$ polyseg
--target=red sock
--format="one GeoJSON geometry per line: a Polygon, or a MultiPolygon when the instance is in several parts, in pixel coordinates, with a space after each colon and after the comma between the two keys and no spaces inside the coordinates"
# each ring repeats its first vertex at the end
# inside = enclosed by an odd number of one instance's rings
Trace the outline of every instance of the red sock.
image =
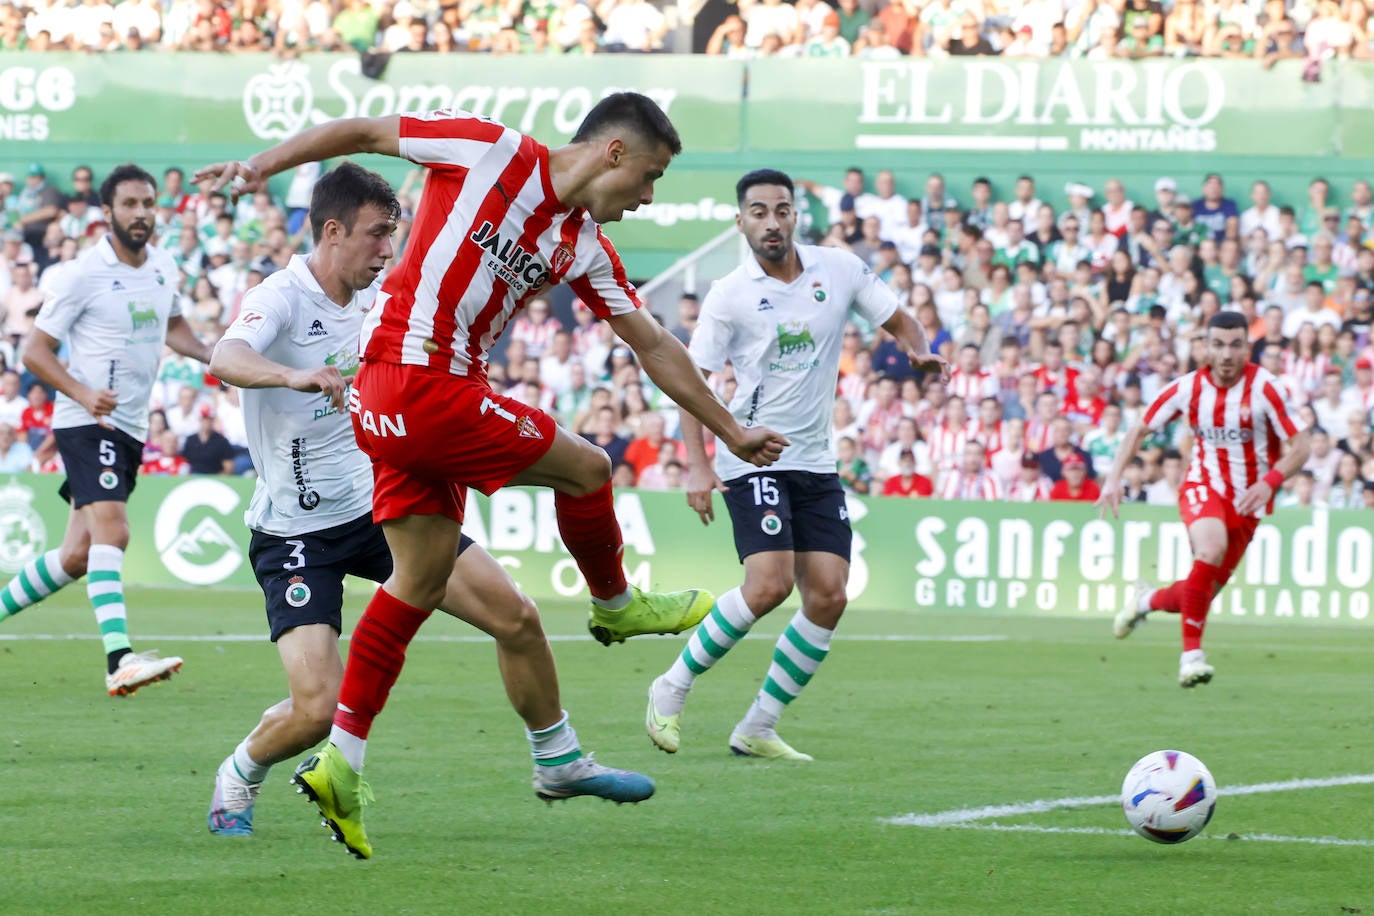
{"type": "Polygon", "coordinates": [[[373,721],[383,708],[404,664],[406,647],[432,611],[413,608],[379,587],[352,633],[345,672],[340,690],[334,725],[359,738],[366,739],[373,721]]]}
{"type": "Polygon", "coordinates": [[[1166,587],[1157,589],[1152,593],[1149,603],[1150,609],[1158,611],[1163,611],[1171,613],[1180,613],[1186,580],[1179,580],[1166,587]]]}
{"type": "Polygon", "coordinates": [[[609,599],[623,594],[629,587],[622,568],[623,538],[614,511],[612,487],[608,481],[600,490],[583,497],[573,497],[558,492],[555,496],[556,515],[561,538],[576,562],[593,596],[600,599],[609,599]]]}
{"type": "Polygon", "coordinates": [[[1216,566],[1197,560],[1183,583],[1183,593],[1180,611],[1182,615],[1182,643],[1184,652],[1200,649],[1203,632],[1210,604],[1225,579],[1224,571],[1216,566]]]}

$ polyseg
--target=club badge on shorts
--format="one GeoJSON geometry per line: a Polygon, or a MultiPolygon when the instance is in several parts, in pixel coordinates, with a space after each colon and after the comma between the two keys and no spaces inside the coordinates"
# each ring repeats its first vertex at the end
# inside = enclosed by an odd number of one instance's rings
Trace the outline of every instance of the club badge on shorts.
{"type": "Polygon", "coordinates": [[[112,490],[116,488],[118,484],[118,475],[112,470],[106,469],[101,472],[98,478],[98,482],[101,487],[107,490],[112,490]]]}
{"type": "Polygon", "coordinates": [[[307,604],[311,598],[311,591],[309,587],[300,576],[294,576],[289,580],[285,595],[285,600],[291,607],[300,608],[307,604]]]}
{"type": "Polygon", "coordinates": [[[781,532],[782,528],[782,521],[778,515],[771,511],[769,511],[764,514],[760,524],[761,529],[766,535],[775,536],[781,532]]]}
{"type": "Polygon", "coordinates": [[[528,416],[520,416],[516,424],[519,436],[524,438],[543,439],[542,433],[539,430],[537,424],[528,416]]]}

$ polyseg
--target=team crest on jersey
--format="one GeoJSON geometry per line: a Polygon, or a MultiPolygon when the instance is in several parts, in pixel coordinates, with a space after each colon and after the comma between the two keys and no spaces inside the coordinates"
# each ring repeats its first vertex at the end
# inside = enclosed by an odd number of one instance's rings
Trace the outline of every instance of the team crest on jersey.
{"type": "Polygon", "coordinates": [[[554,273],[561,274],[570,268],[575,258],[575,252],[572,245],[563,242],[554,251],[551,263],[552,269],[554,273]]]}
{"type": "Polygon", "coordinates": [[[298,608],[302,607],[310,601],[312,593],[309,587],[300,576],[294,576],[289,580],[285,595],[285,600],[291,607],[298,608]]]}
{"type": "Polygon", "coordinates": [[[540,439],[544,438],[537,425],[529,416],[520,416],[516,423],[516,427],[520,437],[525,438],[540,439]]]}
{"type": "Polygon", "coordinates": [[[1242,403],[1239,409],[1239,415],[1240,423],[1243,425],[1249,424],[1251,419],[1251,412],[1249,406],[1246,404],[1242,403]]]}
{"type": "Polygon", "coordinates": [[[813,298],[818,302],[824,302],[828,296],[822,287],[822,284],[818,281],[813,283],[813,298]]]}

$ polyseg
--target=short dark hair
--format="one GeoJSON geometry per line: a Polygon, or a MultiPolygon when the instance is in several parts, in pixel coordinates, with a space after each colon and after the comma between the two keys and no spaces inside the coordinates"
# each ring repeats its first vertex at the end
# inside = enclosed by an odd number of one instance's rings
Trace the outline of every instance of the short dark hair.
{"type": "Polygon", "coordinates": [[[1224,311],[1213,315],[1206,326],[1210,329],[1229,330],[1247,330],[1250,324],[1241,313],[1233,311],[1224,311]]]}
{"type": "Polygon", "coordinates": [[[582,121],[571,141],[575,143],[587,141],[609,127],[628,128],[646,139],[666,145],[674,157],[682,152],[682,144],[678,132],[662,109],[650,97],[634,92],[619,92],[608,95],[595,105],[582,121]]]}
{"type": "Polygon", "coordinates": [[[312,193],[309,213],[313,240],[319,244],[325,225],[331,219],[339,222],[351,235],[360,209],[369,204],[374,204],[384,211],[392,221],[398,220],[402,212],[394,191],[385,178],[346,159],[317,180],[312,193]]]}
{"type": "Polygon", "coordinates": [[[126,163],[113,169],[101,184],[99,192],[100,202],[105,206],[113,206],[115,193],[119,184],[130,181],[145,182],[152,186],[156,193],[158,186],[156,179],[144,169],[132,163],[126,163]]]}
{"type": "Polygon", "coordinates": [[[748,191],[754,186],[765,185],[781,186],[786,188],[791,196],[795,197],[795,189],[792,179],[784,172],[774,169],[764,169],[752,170],[740,178],[736,185],[737,203],[742,206],[748,191]]]}

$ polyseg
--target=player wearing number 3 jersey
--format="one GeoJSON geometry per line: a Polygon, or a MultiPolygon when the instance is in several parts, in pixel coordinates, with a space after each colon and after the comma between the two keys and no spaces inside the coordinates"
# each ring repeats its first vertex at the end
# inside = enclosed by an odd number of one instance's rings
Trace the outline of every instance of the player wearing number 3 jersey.
{"type": "Polygon", "coordinates": [[[780,605],[800,582],[802,605],[778,640],[767,675],[754,703],[730,736],[729,745],[738,756],[811,760],[779,738],[774,728],[785,706],[799,694],[823,661],[845,606],[852,533],[829,439],[842,339],[851,312],[895,335],[916,368],[938,372],[948,381],[948,364],[931,353],[920,325],[898,306],[894,293],[853,253],[794,244],[796,217],[792,179],[774,169],[747,173],[737,184],[738,224],[754,256],[713,286],[704,301],[689,352],[703,372],[720,372],[729,361],[739,385],[729,409],[742,424],[770,424],[793,442],[776,467],[762,473],[732,455],[720,454],[715,471],[706,456],[701,425],[685,412],[681,424],[689,455],[688,502],[707,524],[712,518],[712,490],[722,490],[733,524],[737,552],[745,568],[744,584],[722,595],[669,670],[650,685],[645,727],[653,742],[673,754],[680,746],[680,716],[693,681],[716,663],[760,618],[780,605]]]}
{"type": "Polygon", "coordinates": [[[612,245],[597,225],[652,200],[653,186],[682,147],[673,124],[649,98],[635,93],[614,93],[593,106],[569,144],[552,150],[514,130],[465,112],[343,119],[312,128],[244,162],[218,163],[197,174],[243,194],[263,187],[268,176],[303,163],[361,151],[403,157],[430,169],[404,257],[384,282],[362,331],[362,364],[348,405],[359,444],[373,461],[373,516],[383,527],[396,567],[369,605],[353,636],[326,758],[346,760],[344,781],[355,784],[370,728],[403,664],[406,646],[444,594],[459,539],[467,486],[489,493],[509,483],[552,487],[561,539],[576,561],[593,597],[591,630],[606,644],[640,633],[681,631],[704,617],[712,599],[696,590],[666,596],[630,589],[621,565],[623,542],[613,509],[609,460],[602,450],[558,428],[548,415],[493,392],[486,379],[487,351],[527,301],[553,285],[566,282],[637,353],[646,372],[676,403],[697,415],[741,458],[764,467],[776,460],[787,440],[768,429],[743,429],[707,388],[681,344],[641,308],[612,245]]]}
{"type": "Polygon", "coordinates": [[[1186,688],[1209,682],[1215,673],[1200,646],[1209,606],[1236,569],[1263,515],[1272,510],[1273,498],[1283,481],[1301,468],[1309,455],[1309,432],[1290,415],[1274,375],[1246,361],[1249,351],[1248,324],[1239,313],[1223,312],[1210,319],[1206,333],[1206,365],[1166,386],[1147,410],[1140,425],[1129,432],[1103,484],[1098,506],[1115,514],[1122,499],[1121,476],[1146,437],[1181,416],[1194,439],[1194,455],[1179,491],[1180,515],[1187,528],[1195,561],[1188,576],[1162,589],[1138,584],[1135,604],[1118,613],[1113,628],[1118,639],[1126,637],[1154,610],[1181,614],[1183,651],[1180,659],[1179,684],[1186,688]]]}

